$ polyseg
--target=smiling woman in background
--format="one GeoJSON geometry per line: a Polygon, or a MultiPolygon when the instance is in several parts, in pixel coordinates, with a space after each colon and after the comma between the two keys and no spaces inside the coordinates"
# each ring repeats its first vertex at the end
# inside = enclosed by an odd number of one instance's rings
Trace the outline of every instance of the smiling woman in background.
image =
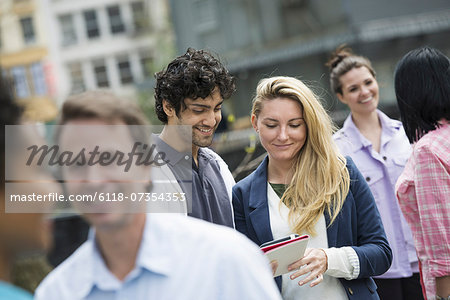
{"type": "Polygon", "coordinates": [[[236,229],[258,244],[287,236],[293,233],[312,235],[305,256],[292,264],[289,273],[275,279],[285,299],[379,299],[371,276],[382,274],[389,268],[392,259],[390,250],[376,206],[367,184],[351,160],[340,155],[332,139],[333,126],[331,120],[313,92],[299,80],[289,77],[275,77],[261,80],[258,86],[252,109],[252,125],[258,133],[262,144],[268,155],[255,171],[233,187],[233,204],[236,229]]]}
{"type": "Polygon", "coordinates": [[[347,117],[341,130],[334,134],[334,138],[342,154],[351,157],[369,185],[381,216],[388,240],[393,252],[393,260],[392,265],[388,271],[375,279],[381,300],[393,299],[418,300],[423,299],[419,276],[418,261],[410,229],[402,214],[395,195],[395,184],[402,171],[411,152],[411,148],[401,122],[389,118],[377,108],[379,101],[379,89],[374,70],[367,58],[352,54],[351,49],[341,46],[335,51],[327,64],[330,69],[330,81],[331,87],[340,101],[350,108],[351,114],[347,117]]]}

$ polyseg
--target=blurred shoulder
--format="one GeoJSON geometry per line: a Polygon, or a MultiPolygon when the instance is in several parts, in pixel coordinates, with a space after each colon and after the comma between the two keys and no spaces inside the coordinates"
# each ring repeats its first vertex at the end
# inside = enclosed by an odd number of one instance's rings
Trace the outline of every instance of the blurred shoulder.
{"type": "Polygon", "coordinates": [[[446,124],[434,130],[429,132],[419,139],[414,147],[416,151],[425,151],[438,152],[450,149],[450,124],[446,124]]]}
{"type": "Polygon", "coordinates": [[[86,282],[89,272],[86,268],[92,265],[92,260],[93,242],[89,240],[84,243],[70,256],[48,274],[40,284],[36,290],[36,299],[55,299],[56,295],[61,295],[62,291],[76,292],[80,291],[81,286],[75,286],[78,284],[82,285],[86,282]]]}
{"type": "Polygon", "coordinates": [[[257,248],[248,238],[235,230],[226,226],[217,225],[206,221],[190,217],[174,215],[168,216],[155,216],[155,221],[159,223],[158,230],[164,227],[165,235],[174,237],[172,240],[176,240],[184,245],[177,245],[184,251],[193,250],[198,252],[202,249],[208,252],[208,254],[230,252],[243,254],[248,251],[255,252],[257,248]]]}

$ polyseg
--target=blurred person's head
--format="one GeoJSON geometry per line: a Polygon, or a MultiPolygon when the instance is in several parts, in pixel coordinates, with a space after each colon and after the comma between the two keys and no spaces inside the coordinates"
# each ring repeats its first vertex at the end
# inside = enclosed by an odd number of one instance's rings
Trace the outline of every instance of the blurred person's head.
{"type": "Polygon", "coordinates": [[[345,160],[339,153],[333,141],[332,136],[334,128],[332,121],[315,94],[300,80],[290,77],[272,77],[260,81],[256,90],[256,95],[253,100],[251,121],[253,126],[258,133],[262,144],[268,153],[270,163],[288,166],[289,170],[293,175],[284,195],[285,202],[290,209],[289,217],[294,226],[295,232],[300,232],[304,230],[314,233],[313,228],[319,216],[327,209],[333,221],[339,212],[348,192],[349,184],[349,175],[345,165],[345,160]],[[308,182],[308,186],[305,186],[304,182],[308,182]]]}
{"type": "MultiPolygon", "coordinates": [[[[112,93],[107,91],[91,91],[72,96],[64,103],[61,111],[60,124],[64,125],[58,132],[58,142],[63,149],[78,153],[84,148],[87,153],[98,147],[98,151],[111,157],[120,152],[126,155],[131,152],[134,144],[140,142],[139,149],[144,150],[142,144],[149,143],[150,137],[144,126],[148,124],[145,117],[136,104],[116,96],[112,93]]],[[[123,202],[117,201],[120,193],[128,197],[130,193],[145,192],[149,182],[150,171],[148,166],[132,166],[128,171],[124,171],[124,166],[118,164],[116,160],[108,164],[85,165],[81,166],[75,164],[69,167],[63,167],[61,171],[65,184],[67,195],[91,195],[103,193],[103,197],[115,197],[116,201],[111,202],[107,201],[90,203],[84,202],[75,204],[90,224],[98,228],[111,229],[117,228],[130,222],[133,215],[128,209],[129,199],[123,202]]]]}
{"type": "Polygon", "coordinates": [[[376,74],[369,60],[365,57],[353,54],[351,49],[344,46],[340,46],[332,53],[330,58],[326,65],[330,68],[330,85],[332,90],[341,102],[349,106],[352,113],[359,114],[363,114],[372,113],[377,108],[379,100],[379,88],[376,78],[376,74]]]}
{"type": "Polygon", "coordinates": [[[13,139],[8,139],[8,146],[6,143],[6,125],[19,125],[21,121],[21,110],[14,101],[12,96],[10,87],[4,78],[0,77],[0,114],[2,122],[1,136],[0,157],[1,172],[0,211],[0,279],[9,279],[9,269],[15,258],[25,252],[45,249],[49,248],[51,240],[49,223],[43,221],[44,215],[39,213],[6,213],[6,185],[11,183],[6,183],[7,177],[14,178],[20,178],[21,174],[25,174],[34,180],[14,184],[21,186],[18,188],[12,188],[8,191],[19,192],[23,195],[28,195],[33,193],[45,195],[45,194],[59,191],[59,187],[49,174],[33,166],[27,166],[25,163],[27,145],[42,141],[35,127],[29,125],[24,127],[20,130],[21,134],[13,137],[13,139]],[[8,147],[14,151],[9,151],[7,159],[5,156],[5,148],[8,147]],[[8,158],[8,170],[5,162],[8,158]]]}
{"type": "Polygon", "coordinates": [[[126,125],[148,125],[147,120],[135,103],[118,97],[110,91],[102,90],[98,90],[96,91],[89,91],[69,97],[63,104],[59,124],[62,125],[74,120],[86,119],[97,120],[102,120],[110,124],[120,123],[126,125]]]}
{"type": "Polygon", "coordinates": [[[409,140],[411,143],[415,142],[428,132],[437,128],[442,120],[450,121],[450,62],[448,57],[438,50],[428,47],[423,47],[409,52],[401,59],[397,65],[395,72],[395,91],[403,125],[409,140]]]}
{"type": "MultiPolygon", "coordinates": [[[[2,121],[2,129],[0,133],[2,143],[0,149],[1,156],[0,159],[0,164],[2,172],[0,172],[1,184],[1,188],[3,192],[5,190],[5,147],[6,139],[5,135],[6,125],[15,125],[19,124],[21,117],[22,113],[22,109],[17,104],[14,100],[11,93],[11,89],[8,81],[4,77],[0,75],[0,103],[1,107],[0,112],[0,117],[2,121]]],[[[0,196],[4,197],[3,193],[0,196]]],[[[1,210],[4,211],[4,209],[1,210]]]]}
{"type": "Polygon", "coordinates": [[[204,50],[197,50],[189,48],[185,54],[176,58],[162,71],[156,74],[155,101],[156,102],[155,109],[159,120],[168,125],[188,125],[192,127],[192,144],[198,147],[203,147],[208,146],[212,143],[213,135],[221,120],[221,108],[223,100],[229,98],[235,90],[234,79],[220,61],[211,54],[204,50]]]}

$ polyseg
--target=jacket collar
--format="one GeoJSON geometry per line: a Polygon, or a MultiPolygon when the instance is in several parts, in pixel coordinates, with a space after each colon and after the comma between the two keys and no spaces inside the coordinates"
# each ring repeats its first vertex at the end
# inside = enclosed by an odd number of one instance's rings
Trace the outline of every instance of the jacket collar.
{"type": "Polygon", "coordinates": [[[263,161],[258,167],[255,171],[252,182],[251,187],[251,196],[249,202],[249,206],[254,209],[267,204],[266,197],[267,199],[267,181],[268,175],[267,171],[268,165],[268,156],[266,156],[263,161]]]}
{"type": "MultiPolygon", "coordinates": [[[[355,152],[362,148],[366,148],[372,145],[370,141],[365,138],[360,132],[354,123],[352,119],[352,113],[346,119],[344,123],[342,128],[342,132],[352,141],[352,151],[355,152]]],[[[401,122],[396,120],[391,119],[381,111],[377,109],[377,113],[382,127],[381,146],[382,146],[391,140],[401,127],[401,122]]]]}
{"type": "Polygon", "coordinates": [[[270,226],[270,221],[267,198],[267,178],[268,156],[266,156],[264,160],[255,171],[253,175],[253,179],[251,186],[249,204],[250,211],[249,216],[254,229],[260,244],[268,241],[273,240],[272,232],[270,226]]]}

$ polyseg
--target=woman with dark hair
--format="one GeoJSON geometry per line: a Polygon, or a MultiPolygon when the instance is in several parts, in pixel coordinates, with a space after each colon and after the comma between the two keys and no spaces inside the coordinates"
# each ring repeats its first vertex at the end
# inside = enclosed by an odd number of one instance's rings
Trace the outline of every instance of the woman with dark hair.
{"type": "Polygon", "coordinates": [[[375,278],[381,300],[392,299],[423,299],[420,283],[418,261],[411,231],[402,213],[395,195],[395,183],[402,171],[411,152],[411,148],[401,122],[392,119],[377,109],[379,101],[379,88],[376,78],[376,74],[369,60],[365,57],[353,54],[350,48],[340,46],[332,55],[328,64],[330,71],[330,84],[338,99],[349,107],[351,112],[341,129],[333,136],[342,154],[351,157],[369,185],[382,219],[388,240],[393,252],[393,264],[387,272],[375,278]]]}
{"type": "Polygon", "coordinates": [[[408,52],[398,63],[395,73],[395,91],[403,123],[409,140],[413,144],[413,153],[397,183],[396,188],[398,198],[405,217],[412,229],[420,262],[422,280],[427,299],[450,299],[450,63],[449,58],[436,49],[426,47],[408,52]]]}

